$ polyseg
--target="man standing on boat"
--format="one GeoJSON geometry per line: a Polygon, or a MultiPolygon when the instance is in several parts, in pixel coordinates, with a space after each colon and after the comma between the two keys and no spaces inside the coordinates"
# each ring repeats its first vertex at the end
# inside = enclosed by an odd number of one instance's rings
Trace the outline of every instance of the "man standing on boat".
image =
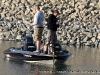
{"type": "Polygon", "coordinates": [[[42,35],[43,29],[44,25],[43,27],[44,15],[42,11],[40,11],[40,9],[39,5],[36,5],[35,8],[36,14],[35,12],[34,18],[34,22],[30,25],[35,27],[33,27],[34,29],[34,35],[33,33],[34,40],[36,43],[36,48],[37,46],[36,52],[39,52],[41,44],[42,35]]]}
{"type": "Polygon", "coordinates": [[[59,13],[59,12],[60,11],[56,10],[52,13],[54,14],[50,14],[47,20],[47,30],[48,28],[47,38],[46,47],[45,45],[44,49],[47,50],[49,44],[50,46],[51,53],[53,50],[54,44],[58,43],[57,42],[57,37],[56,33],[57,29],[59,26],[58,20],[57,17],[59,13]]]}

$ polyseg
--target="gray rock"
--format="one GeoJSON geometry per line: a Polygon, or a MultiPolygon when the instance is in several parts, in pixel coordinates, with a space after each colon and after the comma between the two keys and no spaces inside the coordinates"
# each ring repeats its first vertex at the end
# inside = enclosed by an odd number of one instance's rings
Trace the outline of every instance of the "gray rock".
{"type": "Polygon", "coordinates": [[[97,38],[100,39],[100,33],[98,33],[97,38]]]}
{"type": "Polygon", "coordinates": [[[3,27],[3,30],[4,32],[9,31],[9,27],[8,26],[4,26],[6,27],[3,27]]]}
{"type": "Polygon", "coordinates": [[[84,42],[88,41],[88,37],[86,37],[83,39],[83,43],[84,42]]]}
{"type": "Polygon", "coordinates": [[[67,37],[70,38],[71,38],[71,36],[69,32],[67,32],[67,37]]]}
{"type": "Polygon", "coordinates": [[[96,37],[92,37],[91,41],[92,39],[92,43],[93,41],[95,44],[96,40],[96,37]]]}
{"type": "Polygon", "coordinates": [[[4,34],[2,33],[0,33],[0,39],[3,39],[4,38],[4,34]]]}
{"type": "Polygon", "coordinates": [[[67,45],[68,43],[68,41],[66,40],[62,42],[64,43],[62,44],[67,45]]]}
{"type": "Polygon", "coordinates": [[[79,46],[81,43],[79,38],[77,38],[77,41],[76,41],[79,46]]]}
{"type": "Polygon", "coordinates": [[[10,30],[12,26],[11,23],[6,24],[8,25],[8,26],[10,30]]]}
{"type": "Polygon", "coordinates": [[[75,45],[76,42],[74,40],[70,40],[70,44],[75,45]]]}
{"type": "Polygon", "coordinates": [[[88,40],[85,44],[85,46],[90,46],[91,44],[88,40]]]}
{"type": "Polygon", "coordinates": [[[16,40],[21,40],[22,39],[22,35],[17,35],[16,40]]]}
{"type": "Polygon", "coordinates": [[[12,39],[12,35],[11,34],[7,34],[5,40],[7,40],[12,39]]]}
{"type": "Polygon", "coordinates": [[[93,37],[92,33],[88,33],[87,37],[92,38],[93,37]]]}

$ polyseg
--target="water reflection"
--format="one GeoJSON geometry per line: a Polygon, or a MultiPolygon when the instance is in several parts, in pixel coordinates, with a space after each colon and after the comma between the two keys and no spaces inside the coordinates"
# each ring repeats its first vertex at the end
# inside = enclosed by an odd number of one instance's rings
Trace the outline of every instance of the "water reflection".
{"type": "Polygon", "coordinates": [[[75,46],[77,47],[63,45],[63,48],[66,48],[70,53],[71,51],[72,56],[70,57],[69,58],[65,63],[66,64],[62,64],[57,62],[54,66],[47,63],[46,64],[34,63],[28,63],[18,60],[14,60],[10,59],[10,60],[4,58],[3,51],[8,48],[11,47],[20,47],[21,45],[21,43],[19,42],[0,42],[0,75],[74,75],[72,74],[77,75],[87,75],[85,74],[92,75],[99,75],[100,73],[99,71],[100,71],[100,49],[95,47],[81,46],[82,47],[78,46],[75,46]],[[95,71],[99,72],[99,73],[90,73],[90,71],[95,71]],[[85,71],[89,71],[89,73],[81,73],[85,71]]]}
{"type": "Polygon", "coordinates": [[[94,70],[92,71],[96,70],[99,71],[100,69],[99,65],[100,67],[100,52],[99,48],[93,47],[84,46],[82,47],[75,47],[69,46],[71,47],[66,47],[68,51],[69,50],[73,55],[72,56],[74,57],[69,58],[68,62],[66,63],[69,65],[71,65],[71,70],[80,70],[78,71],[82,70],[80,71],[89,70],[94,70]]]}
{"type": "Polygon", "coordinates": [[[12,75],[62,75],[62,72],[69,70],[70,70],[70,66],[67,65],[63,63],[62,64],[58,62],[55,63],[55,65],[51,64],[45,64],[41,63],[43,64],[39,63],[28,63],[21,61],[13,59],[10,59],[4,58],[4,61],[7,67],[5,68],[9,68],[9,72],[11,73],[8,74],[7,73],[6,71],[5,74],[8,75],[10,75],[12,73],[11,72],[15,74],[12,75]]]}

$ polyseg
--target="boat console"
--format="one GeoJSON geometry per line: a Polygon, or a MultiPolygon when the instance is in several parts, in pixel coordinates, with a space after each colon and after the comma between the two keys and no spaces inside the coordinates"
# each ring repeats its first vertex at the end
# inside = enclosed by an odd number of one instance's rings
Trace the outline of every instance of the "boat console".
{"type": "Polygon", "coordinates": [[[25,36],[23,40],[23,44],[22,49],[26,51],[32,51],[30,52],[36,51],[36,46],[34,42],[33,41],[33,37],[31,36],[25,36]]]}

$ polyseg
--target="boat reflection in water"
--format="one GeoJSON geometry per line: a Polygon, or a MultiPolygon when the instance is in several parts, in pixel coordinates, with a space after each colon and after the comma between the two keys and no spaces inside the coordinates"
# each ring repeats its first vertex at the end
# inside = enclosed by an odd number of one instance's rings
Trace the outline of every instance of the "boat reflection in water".
{"type": "MultiPolygon", "coordinates": [[[[62,73],[65,74],[63,73],[67,74],[69,73],[64,71],[70,70],[70,66],[69,66],[64,63],[59,62],[55,62],[55,64],[51,64],[49,63],[50,64],[46,63],[41,62],[43,63],[39,62],[33,62],[31,63],[18,60],[6,58],[4,58],[4,62],[6,63],[10,70],[10,72],[13,71],[13,73],[16,73],[12,75],[62,75],[62,73]]],[[[52,62],[52,60],[49,61],[52,62]]],[[[9,75],[11,74],[6,74],[9,75]]]]}

